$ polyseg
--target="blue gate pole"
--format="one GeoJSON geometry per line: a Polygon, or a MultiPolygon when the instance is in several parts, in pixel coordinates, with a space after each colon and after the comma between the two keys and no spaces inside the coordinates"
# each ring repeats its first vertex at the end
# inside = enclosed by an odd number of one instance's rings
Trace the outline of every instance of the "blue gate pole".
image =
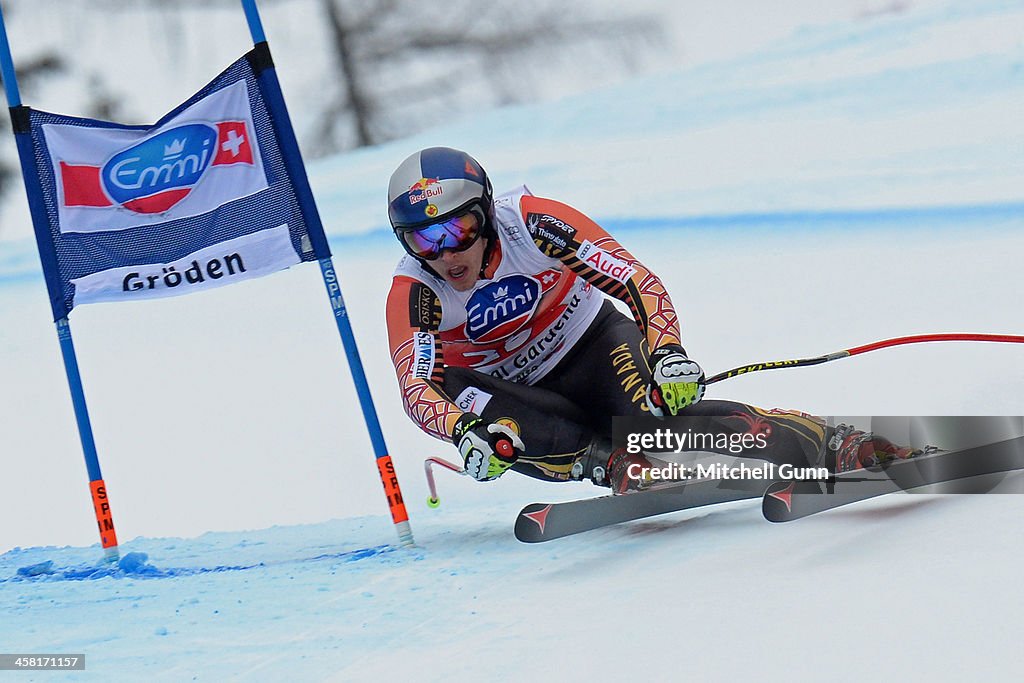
{"type": "MultiPolygon", "coordinates": [[[[324,245],[317,252],[324,282],[355,386],[366,426],[372,445],[380,477],[400,542],[404,545],[413,545],[413,538],[406,509],[392,459],[389,455],[342,294],[341,288],[322,230],[314,201],[284,102],[274,76],[272,80],[275,102],[269,103],[273,111],[277,107],[274,123],[285,161],[288,166],[303,214],[309,222],[314,222],[324,245]]],[[[241,0],[242,5],[254,44],[267,43],[255,0],[241,0]]]]}
{"type": "Polygon", "coordinates": [[[323,279],[346,354],[367,429],[370,437],[380,476],[396,530],[403,545],[413,545],[413,536],[393,463],[386,446],[365,373],[331,257],[319,259],[323,279]]]}
{"type": "MultiPolygon", "coordinates": [[[[69,322],[65,316],[55,321],[56,328],[89,479],[91,496],[105,559],[116,562],[119,558],[118,544],[109,502],[100,467],[69,322]]],[[[3,76],[6,99],[12,111],[12,124],[14,123],[13,110],[21,106],[20,94],[14,65],[2,12],[0,8],[0,72],[3,76]]],[[[15,124],[14,131],[22,167],[22,172],[31,209],[39,189],[30,179],[27,170],[34,164],[27,132],[19,133],[15,124]]],[[[46,248],[38,236],[41,231],[37,225],[37,242],[40,250],[46,248]]],[[[33,222],[37,220],[38,212],[33,210],[33,222]]]]}

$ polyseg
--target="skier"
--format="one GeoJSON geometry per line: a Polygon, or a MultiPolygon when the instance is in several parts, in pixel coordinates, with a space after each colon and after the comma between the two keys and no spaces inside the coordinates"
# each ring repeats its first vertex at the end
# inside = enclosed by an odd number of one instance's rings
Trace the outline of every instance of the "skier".
{"type": "Polygon", "coordinates": [[[406,412],[425,433],[456,444],[469,474],[481,481],[495,480],[508,470],[551,481],[587,479],[621,493],[645,486],[630,465],[650,465],[651,457],[611,448],[612,416],[688,416],[692,429],[723,434],[761,434],[764,446],[727,454],[801,466],[820,464],[838,472],[914,453],[856,429],[828,429],[822,419],[790,411],[768,411],[733,401],[704,400],[704,372],[682,346],[677,314],[661,280],[591,219],[566,204],[532,195],[524,185],[495,197],[484,167],[465,152],[436,146],[411,154],[392,174],[389,186],[389,219],[396,237],[407,253],[398,264],[387,301],[389,345],[406,412]],[[622,314],[604,294],[625,303],[633,317],[622,314]]]}

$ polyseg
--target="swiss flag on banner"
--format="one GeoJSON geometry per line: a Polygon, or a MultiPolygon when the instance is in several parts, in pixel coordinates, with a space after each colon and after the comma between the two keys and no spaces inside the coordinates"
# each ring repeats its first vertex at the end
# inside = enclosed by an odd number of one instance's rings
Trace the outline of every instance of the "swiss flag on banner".
{"type": "Polygon", "coordinates": [[[217,123],[218,134],[217,153],[213,160],[211,165],[225,165],[239,163],[254,164],[253,156],[245,121],[227,121],[217,123]]]}

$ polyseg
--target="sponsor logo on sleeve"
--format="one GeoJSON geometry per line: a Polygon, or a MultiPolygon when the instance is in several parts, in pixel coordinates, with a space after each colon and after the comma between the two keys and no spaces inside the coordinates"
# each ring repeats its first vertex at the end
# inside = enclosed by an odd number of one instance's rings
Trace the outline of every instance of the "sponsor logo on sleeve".
{"type": "Polygon", "coordinates": [[[412,287],[410,295],[410,324],[421,330],[433,330],[439,327],[441,319],[441,313],[440,302],[436,294],[428,287],[421,283],[415,283],[412,287]]]}
{"type": "Polygon", "coordinates": [[[486,407],[493,395],[473,386],[469,386],[456,397],[455,404],[464,412],[471,412],[480,415],[486,407]]]}
{"type": "Polygon", "coordinates": [[[416,378],[429,379],[433,374],[435,363],[435,340],[433,334],[426,332],[418,332],[413,335],[414,349],[414,361],[412,371],[412,375],[416,378]]]}
{"type": "Polygon", "coordinates": [[[572,247],[576,229],[572,226],[559,219],[548,214],[531,213],[527,216],[526,225],[535,242],[549,257],[551,249],[565,250],[572,247]]]}
{"type": "Polygon", "coordinates": [[[583,262],[595,270],[625,284],[637,271],[628,263],[612,255],[586,239],[577,250],[577,257],[583,262]]]}
{"type": "Polygon", "coordinates": [[[546,214],[541,214],[539,217],[539,221],[551,229],[554,229],[563,234],[567,237],[572,238],[576,233],[576,229],[572,226],[559,218],[546,214]]]}

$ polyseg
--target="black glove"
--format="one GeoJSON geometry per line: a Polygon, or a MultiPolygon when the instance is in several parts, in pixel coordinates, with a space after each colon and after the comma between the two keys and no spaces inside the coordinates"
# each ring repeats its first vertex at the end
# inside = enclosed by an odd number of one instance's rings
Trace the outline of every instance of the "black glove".
{"type": "Polygon", "coordinates": [[[680,410],[701,400],[705,390],[705,379],[704,372],[697,363],[687,358],[685,350],[679,344],[666,344],[653,351],[649,360],[652,372],[652,382],[647,391],[647,404],[653,416],[677,415],[680,410]]]}
{"type": "Polygon", "coordinates": [[[463,458],[466,472],[479,481],[490,481],[498,478],[515,463],[525,447],[518,434],[505,424],[489,423],[473,413],[464,413],[457,422],[452,434],[452,438],[463,458]]]}

